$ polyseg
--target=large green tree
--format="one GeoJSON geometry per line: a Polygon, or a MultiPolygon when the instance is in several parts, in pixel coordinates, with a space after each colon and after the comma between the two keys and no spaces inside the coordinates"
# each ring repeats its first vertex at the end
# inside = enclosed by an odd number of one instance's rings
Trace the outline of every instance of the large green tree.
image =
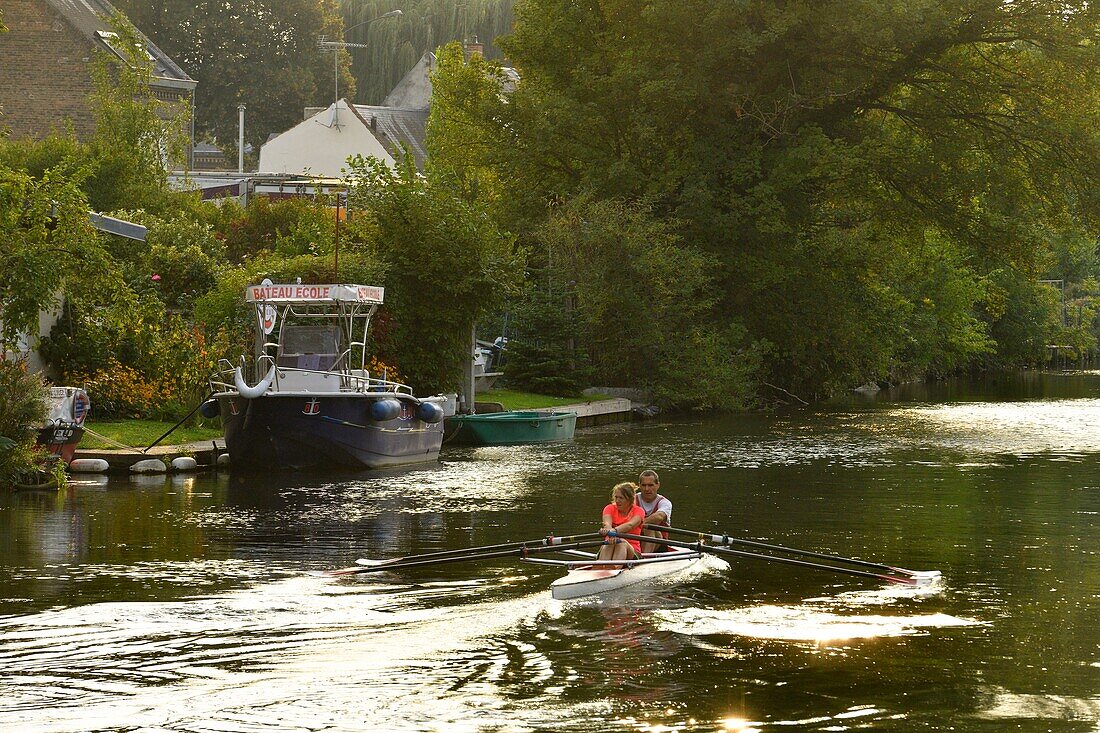
{"type": "Polygon", "coordinates": [[[1078,226],[1097,232],[1100,131],[1100,8],[1090,2],[970,0],[830,0],[814,3],[592,0],[529,0],[517,6],[515,31],[500,43],[524,78],[508,102],[480,119],[499,141],[482,159],[510,183],[513,207],[533,228],[546,219],[546,203],[579,197],[652,201],[654,216],[678,222],[683,244],[709,258],[716,296],[706,319],[741,324],[758,347],[770,354],[763,380],[808,396],[913,371],[947,371],[989,355],[1009,362],[1032,356],[1036,333],[1015,344],[999,339],[1001,322],[1034,299],[1054,234],[1078,226]]]}
{"type": "MultiPolygon", "coordinates": [[[[243,3],[226,0],[119,0],[118,6],[147,35],[199,83],[196,92],[196,132],[200,138],[216,138],[222,148],[235,150],[238,138],[238,104],[246,104],[245,139],[256,151],[271,133],[281,132],[301,121],[304,107],[331,104],[334,93],[333,52],[317,48],[321,35],[340,40],[341,22],[334,0],[259,0],[243,3]]],[[[354,88],[345,51],[338,58],[341,96],[353,98],[354,88]]]]}
{"type": "Polygon", "coordinates": [[[352,173],[349,206],[354,215],[348,229],[357,244],[348,245],[352,252],[361,247],[374,254],[386,269],[386,311],[393,324],[386,337],[377,337],[380,357],[396,366],[420,394],[455,390],[460,385],[463,368],[470,361],[471,332],[476,321],[514,289],[522,272],[522,255],[515,250],[513,238],[496,226],[483,206],[457,197],[449,187],[419,174],[408,157],[394,170],[374,159],[357,158],[349,162],[352,173]]]}

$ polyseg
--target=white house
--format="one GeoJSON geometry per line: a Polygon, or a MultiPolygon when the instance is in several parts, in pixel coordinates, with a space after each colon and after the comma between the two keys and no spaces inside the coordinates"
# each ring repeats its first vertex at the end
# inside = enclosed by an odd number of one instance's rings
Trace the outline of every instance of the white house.
{"type": "Polygon", "coordinates": [[[380,159],[389,166],[394,166],[394,159],[372,131],[370,123],[363,118],[355,108],[342,99],[323,110],[307,118],[300,124],[268,140],[260,147],[259,169],[260,173],[278,173],[301,174],[343,179],[347,158],[359,154],[380,159]]]}

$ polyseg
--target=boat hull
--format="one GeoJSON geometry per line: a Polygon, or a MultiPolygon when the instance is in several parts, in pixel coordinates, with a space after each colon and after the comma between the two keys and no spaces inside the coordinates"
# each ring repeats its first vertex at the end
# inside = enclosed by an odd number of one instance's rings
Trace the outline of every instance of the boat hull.
{"type": "Polygon", "coordinates": [[[682,571],[699,561],[700,554],[684,550],[675,550],[676,554],[685,555],[682,559],[640,564],[617,569],[596,566],[573,569],[565,576],[554,581],[551,585],[551,592],[553,599],[566,600],[601,594],[617,590],[650,580],[682,571]]]}
{"type": "Polygon", "coordinates": [[[81,425],[70,422],[64,422],[47,426],[38,430],[37,443],[45,448],[50,454],[58,457],[67,465],[73,460],[76,448],[85,431],[81,425]]]}
{"type": "Polygon", "coordinates": [[[415,402],[402,400],[402,411],[395,419],[379,421],[371,419],[370,408],[375,399],[367,394],[271,393],[249,400],[235,392],[216,395],[225,433],[226,447],[234,470],[256,471],[321,469],[377,469],[436,461],[443,438],[443,423],[426,423],[416,418],[415,402]]]}
{"type": "Polygon", "coordinates": [[[576,412],[552,412],[518,411],[469,415],[457,415],[447,419],[448,441],[458,445],[497,446],[569,441],[573,439],[577,416],[576,412]]]}

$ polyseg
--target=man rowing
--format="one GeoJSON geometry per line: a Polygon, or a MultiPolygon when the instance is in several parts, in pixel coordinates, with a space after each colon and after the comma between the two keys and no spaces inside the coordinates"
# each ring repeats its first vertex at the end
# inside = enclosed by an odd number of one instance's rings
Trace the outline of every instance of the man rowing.
{"type": "MultiPolygon", "coordinates": [[[[658,475],[655,471],[646,469],[639,474],[639,492],[636,497],[636,502],[641,508],[645,516],[644,525],[653,525],[670,526],[671,522],[672,504],[670,500],[658,493],[660,483],[658,475]]],[[[666,551],[667,546],[652,542],[642,542],[640,552],[647,553],[666,551]]],[[[646,526],[637,534],[664,539],[668,539],[668,533],[646,526]]]]}

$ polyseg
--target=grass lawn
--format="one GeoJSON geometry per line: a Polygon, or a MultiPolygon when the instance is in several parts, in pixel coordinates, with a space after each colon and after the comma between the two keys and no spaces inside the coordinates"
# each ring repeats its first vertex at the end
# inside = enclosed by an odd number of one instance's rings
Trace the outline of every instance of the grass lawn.
{"type": "MultiPolygon", "coordinates": [[[[157,421],[132,419],[109,422],[87,423],[85,427],[117,442],[136,448],[143,448],[149,445],[172,427],[173,423],[157,421]]],[[[499,402],[508,410],[538,409],[610,399],[607,395],[578,395],[570,397],[560,397],[510,390],[501,389],[477,393],[478,402],[499,402]]],[[[184,427],[177,428],[160,445],[174,445],[211,440],[223,437],[222,429],[215,427],[184,427]]],[[[79,449],[109,449],[119,447],[100,439],[87,432],[79,444],[79,449]]]]}
{"type": "Polygon", "coordinates": [[[606,395],[578,395],[570,397],[560,397],[503,389],[478,392],[475,401],[482,402],[500,402],[506,410],[519,410],[538,409],[605,400],[611,398],[606,395]]]}
{"type": "MultiPolygon", "coordinates": [[[[123,420],[114,422],[87,423],[85,427],[117,442],[136,448],[145,448],[171,428],[174,422],[167,422],[144,420],[123,420]]],[[[176,445],[209,440],[222,437],[222,429],[212,427],[195,427],[181,426],[174,431],[159,445],[176,445]]],[[[78,449],[113,449],[118,447],[86,432],[79,445],[78,449]]]]}

